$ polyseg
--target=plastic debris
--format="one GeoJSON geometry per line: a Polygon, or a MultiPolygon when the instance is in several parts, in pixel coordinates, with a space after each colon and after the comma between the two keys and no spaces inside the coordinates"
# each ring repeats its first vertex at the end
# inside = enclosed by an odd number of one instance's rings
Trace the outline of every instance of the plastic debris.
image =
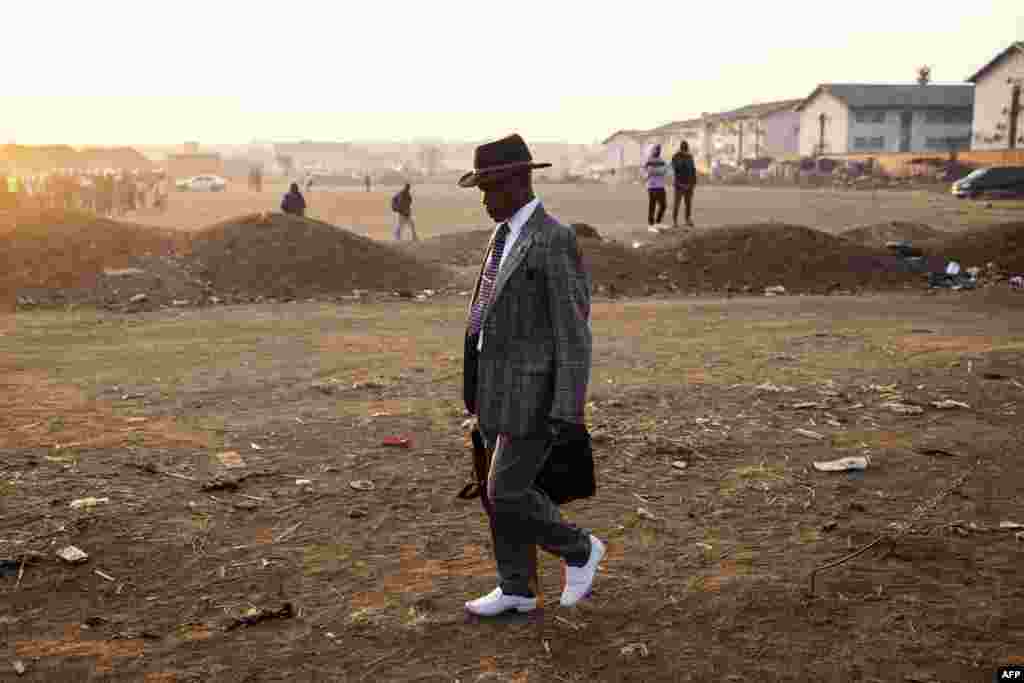
{"type": "Polygon", "coordinates": [[[25,664],[20,660],[12,660],[12,667],[17,675],[21,676],[25,674],[27,670],[25,664]]]}
{"type": "Polygon", "coordinates": [[[621,650],[621,654],[624,656],[630,656],[638,654],[641,658],[649,656],[649,651],[647,647],[644,643],[634,643],[624,646],[621,650]]]}
{"type": "Polygon", "coordinates": [[[817,432],[805,429],[799,428],[793,429],[796,433],[809,438],[817,440],[821,440],[825,438],[825,436],[817,432]]]}
{"type": "Polygon", "coordinates": [[[931,402],[932,406],[939,409],[966,408],[970,408],[969,404],[958,401],[946,399],[948,400],[936,401],[931,402]]]}
{"type": "Polygon", "coordinates": [[[866,456],[853,456],[830,461],[818,462],[813,462],[813,467],[819,471],[831,472],[850,471],[866,470],[870,459],[866,456]]]}
{"type": "Polygon", "coordinates": [[[69,506],[73,509],[89,509],[99,504],[109,503],[110,499],[107,497],[102,498],[90,497],[85,497],[87,498],[78,499],[71,502],[69,506]]]}
{"type": "Polygon", "coordinates": [[[1001,521],[998,528],[1006,530],[1024,529],[1024,524],[1019,523],[1011,521],[1001,521]]]}
{"type": "Polygon", "coordinates": [[[684,470],[688,467],[688,463],[686,461],[679,460],[671,462],[671,466],[678,470],[684,470]]]}
{"type": "Polygon", "coordinates": [[[308,479],[296,479],[294,484],[301,487],[304,486],[311,486],[313,482],[308,479]]]}
{"type": "Polygon", "coordinates": [[[394,437],[386,437],[382,442],[384,446],[407,448],[409,448],[411,444],[410,438],[393,436],[394,437]]]}
{"type": "Polygon", "coordinates": [[[74,546],[68,546],[57,551],[57,556],[69,563],[74,564],[82,563],[88,560],[88,555],[80,549],[74,546]]]}
{"type": "Polygon", "coordinates": [[[773,296],[782,295],[786,293],[785,287],[781,285],[775,285],[777,286],[766,287],[764,290],[764,296],[773,296]]]}
{"type": "Polygon", "coordinates": [[[366,480],[356,480],[351,482],[350,483],[350,487],[356,490],[367,491],[374,490],[375,486],[372,481],[366,480]]]}

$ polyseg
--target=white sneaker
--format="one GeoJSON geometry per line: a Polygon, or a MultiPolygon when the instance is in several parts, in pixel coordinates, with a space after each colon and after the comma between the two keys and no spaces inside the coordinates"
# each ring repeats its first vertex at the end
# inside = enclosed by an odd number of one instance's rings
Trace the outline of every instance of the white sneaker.
{"type": "Polygon", "coordinates": [[[467,611],[478,616],[495,616],[511,610],[519,612],[530,612],[537,608],[537,599],[511,595],[505,595],[500,586],[486,596],[464,603],[467,611]]]}
{"type": "Polygon", "coordinates": [[[565,607],[573,606],[589,593],[597,572],[598,565],[605,555],[606,549],[603,543],[594,535],[590,535],[591,548],[589,560],[583,567],[566,566],[566,584],[561,597],[560,604],[565,607]]]}

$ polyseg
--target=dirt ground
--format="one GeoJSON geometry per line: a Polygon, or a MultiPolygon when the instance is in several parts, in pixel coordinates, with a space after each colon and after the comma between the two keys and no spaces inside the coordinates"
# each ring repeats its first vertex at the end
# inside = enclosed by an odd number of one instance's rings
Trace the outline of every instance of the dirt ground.
{"type": "Polygon", "coordinates": [[[461,604],[495,586],[485,523],[478,503],[454,498],[471,472],[459,395],[464,297],[372,304],[291,303],[158,311],[125,316],[96,310],[22,312],[5,318],[0,333],[0,505],[1,679],[22,681],[741,681],[989,681],[997,665],[1024,661],[1024,592],[1018,575],[1024,544],[1004,522],[1024,523],[1019,453],[1024,442],[1024,319],[994,291],[963,294],[596,301],[593,312],[595,351],[587,418],[595,440],[598,496],[566,506],[567,517],[607,540],[610,551],[590,599],[571,611],[557,607],[560,567],[542,553],[543,608],[530,616],[481,621],[466,617],[461,604]],[[866,472],[816,472],[811,462],[869,454],[866,472]],[[810,572],[879,538],[885,539],[855,559],[817,574],[811,595],[810,572]],[[73,566],[54,557],[67,544],[89,553],[87,562],[73,566]],[[381,445],[392,434],[410,438],[408,449],[381,445]],[[110,500],[76,510],[70,503],[89,496],[110,500]]]}
{"type": "MultiPolygon", "coordinates": [[[[888,190],[879,192],[737,187],[707,185],[697,188],[694,216],[698,229],[773,221],[806,226],[832,233],[885,220],[923,223],[941,231],[957,232],[966,228],[1021,218],[1024,203],[957,200],[949,195],[925,191],[888,190]]],[[[657,239],[647,232],[647,197],[640,185],[580,185],[540,184],[536,188],[546,207],[564,222],[589,222],[604,235],[624,241],[657,239]]],[[[149,225],[194,230],[247,213],[278,210],[285,185],[270,185],[261,193],[251,193],[238,186],[224,193],[171,193],[168,210],[160,215],[148,209],[131,214],[130,219],[149,225]]],[[[356,188],[307,192],[308,216],[381,240],[391,240],[394,223],[389,200],[398,187],[375,187],[371,194],[356,188]]],[[[414,186],[413,213],[420,238],[488,227],[478,190],[438,185],[414,186]]],[[[671,223],[671,207],[665,223],[671,223]]]]}
{"type": "Polygon", "coordinates": [[[0,302],[10,311],[29,281],[48,291],[87,280],[111,310],[81,304],[61,291],[57,307],[20,306],[0,320],[0,680],[177,683],[219,681],[742,681],[988,682],[997,665],[1024,661],[1024,594],[1017,571],[1024,553],[1022,477],[1016,455],[1024,444],[1024,296],[998,279],[972,292],[905,290],[901,278],[839,272],[844,264],[876,264],[893,220],[915,225],[913,235],[953,246],[968,266],[1000,253],[1004,269],[1024,265],[1021,205],[959,201],[935,194],[706,187],[698,192],[697,230],[681,235],[648,233],[641,187],[539,186],[548,209],[566,222],[589,222],[607,239],[583,245],[601,286],[593,308],[594,364],[586,416],[595,441],[598,495],[566,506],[566,516],[608,541],[609,553],[590,599],[571,611],[557,607],[560,566],[542,554],[542,609],[529,616],[480,621],[466,617],[462,603],[494,588],[494,568],[480,504],[455,499],[471,470],[460,392],[465,295],[488,235],[477,191],[435,186],[413,188],[420,242],[391,249],[390,189],[310,192],[311,216],[332,225],[261,216],[276,209],[281,193],[173,194],[168,213],[138,212],[117,223],[0,216],[0,302]],[[375,278],[390,288],[405,270],[439,278],[437,294],[418,299],[342,296],[307,302],[302,277],[318,271],[347,291],[375,278]],[[879,288],[861,296],[744,296],[779,282],[802,292],[820,290],[879,288]],[[846,456],[869,456],[867,470],[849,473],[818,472],[811,463],[846,456]],[[87,562],[71,565],[55,555],[70,544],[88,553],[87,562]],[[388,436],[407,436],[410,448],[383,446],[388,436]],[[877,540],[856,558],[811,574],[877,540]]]}

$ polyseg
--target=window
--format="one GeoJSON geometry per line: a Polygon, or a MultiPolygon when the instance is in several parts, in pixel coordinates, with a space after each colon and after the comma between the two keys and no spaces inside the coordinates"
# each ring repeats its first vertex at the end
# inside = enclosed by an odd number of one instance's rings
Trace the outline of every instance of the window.
{"type": "Polygon", "coordinates": [[[961,149],[969,147],[970,143],[970,136],[944,136],[942,137],[926,137],[925,147],[929,149],[938,150],[961,149]]]}
{"type": "Polygon", "coordinates": [[[881,110],[856,110],[854,114],[855,120],[856,123],[867,124],[877,124],[885,122],[885,111],[881,110]]]}
{"type": "Polygon", "coordinates": [[[926,111],[925,118],[926,123],[931,124],[970,124],[972,121],[972,110],[968,109],[950,109],[946,110],[930,110],[926,111]]]}
{"type": "Polygon", "coordinates": [[[877,137],[854,137],[854,150],[882,150],[885,146],[885,138],[881,136],[877,137]]]}

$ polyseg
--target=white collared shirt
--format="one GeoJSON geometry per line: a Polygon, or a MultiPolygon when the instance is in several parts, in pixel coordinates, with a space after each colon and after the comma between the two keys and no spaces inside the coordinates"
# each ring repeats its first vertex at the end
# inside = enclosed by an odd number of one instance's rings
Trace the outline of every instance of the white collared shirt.
{"type": "MultiPolygon", "coordinates": [[[[495,279],[495,288],[499,278],[501,270],[520,235],[523,227],[530,219],[540,203],[539,198],[535,198],[522,207],[507,221],[509,232],[503,249],[502,256],[495,279]]],[[[482,351],[484,333],[482,325],[478,341],[478,352],[482,351]]],[[[497,293],[495,290],[492,294],[492,304],[497,293]]],[[[500,225],[495,227],[495,234],[500,225]]]]}

